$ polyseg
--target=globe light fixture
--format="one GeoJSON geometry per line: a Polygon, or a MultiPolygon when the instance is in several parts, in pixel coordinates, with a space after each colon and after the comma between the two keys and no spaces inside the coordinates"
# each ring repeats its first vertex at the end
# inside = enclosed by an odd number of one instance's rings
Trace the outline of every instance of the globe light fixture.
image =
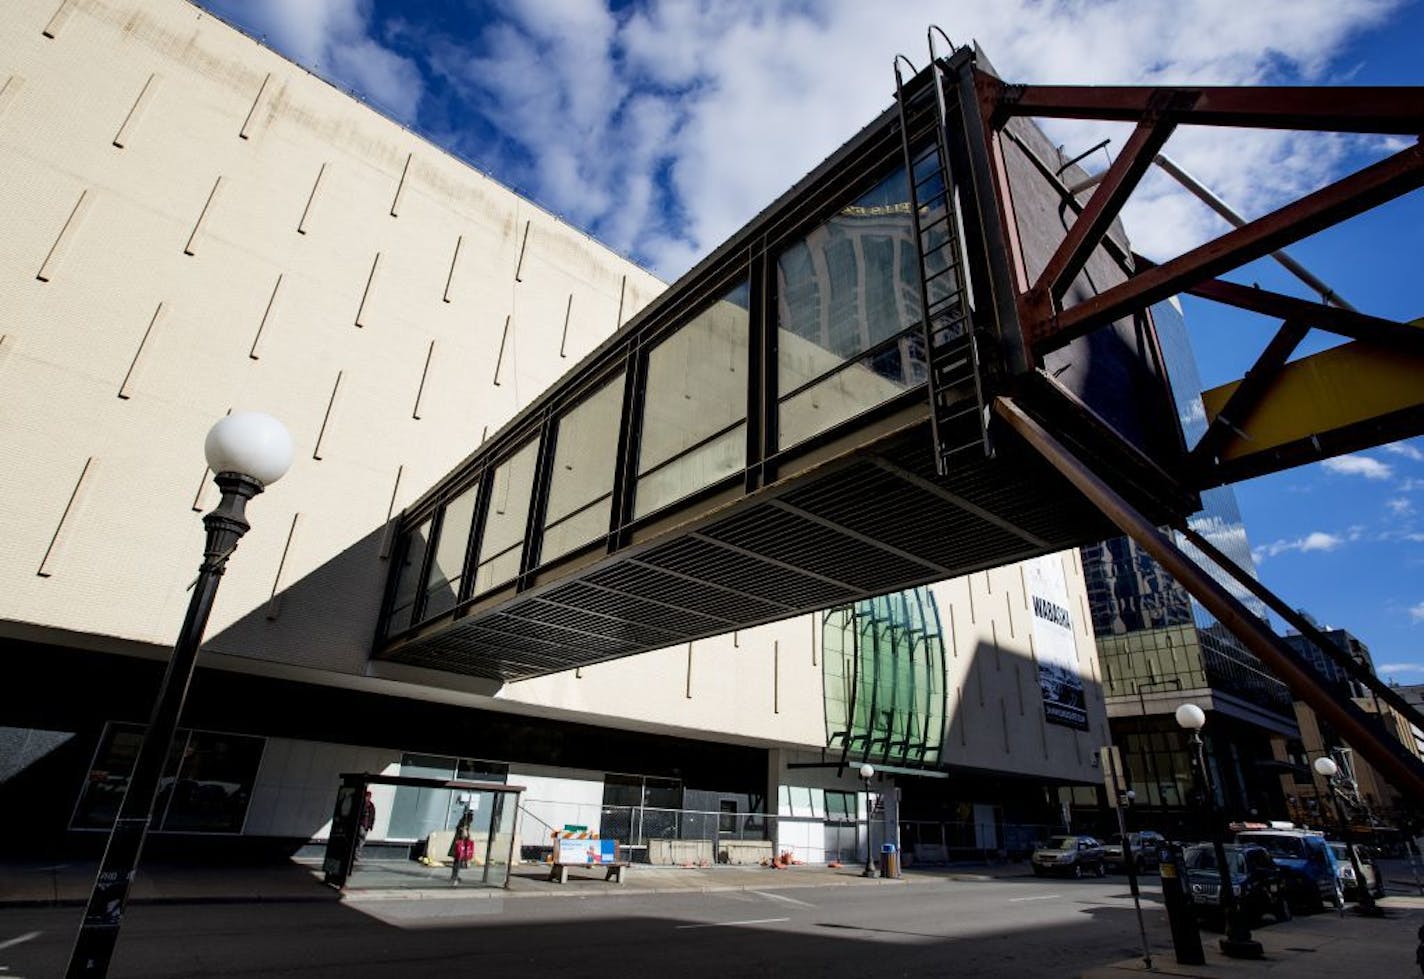
{"type": "Polygon", "coordinates": [[[276,419],[264,413],[244,411],[231,414],[218,421],[206,435],[204,450],[209,467],[215,474],[232,473],[249,477],[266,486],[279,480],[289,469],[293,460],[293,443],[287,429],[276,419]]]}
{"type": "Polygon", "coordinates": [[[1199,732],[1205,726],[1206,720],[1205,712],[1197,705],[1190,703],[1185,703],[1178,707],[1175,713],[1175,718],[1178,725],[1183,728],[1195,732],[1199,732]]]}
{"type": "Polygon", "coordinates": [[[1328,779],[1332,779],[1338,774],[1339,768],[1336,762],[1332,759],[1323,755],[1313,763],[1314,770],[1320,775],[1328,779]]]}
{"type": "Polygon", "coordinates": [[[66,972],[67,979],[107,976],[140,853],[150,824],[165,763],[171,751],[204,632],[226,563],[249,526],[245,516],[245,503],[285,475],[293,460],[292,437],[278,420],[260,412],[236,412],[215,423],[205,439],[205,455],[222,495],[219,504],[203,518],[206,531],[205,551],[190,603],[138,751],[107,843],[66,972]]]}

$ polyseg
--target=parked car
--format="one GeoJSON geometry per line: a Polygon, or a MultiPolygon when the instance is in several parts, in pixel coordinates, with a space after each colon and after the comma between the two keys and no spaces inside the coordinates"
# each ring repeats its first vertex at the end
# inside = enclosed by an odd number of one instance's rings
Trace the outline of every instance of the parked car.
{"type": "MultiPolygon", "coordinates": [[[[1254,925],[1266,914],[1271,914],[1278,922],[1290,920],[1292,914],[1285,876],[1267,851],[1261,846],[1246,844],[1228,844],[1223,847],[1229,868],[1233,897],[1237,907],[1247,923],[1254,925]]],[[[1184,849],[1183,861],[1187,874],[1187,895],[1198,917],[1216,916],[1221,913],[1220,877],[1214,844],[1195,844],[1184,849]]]]}
{"type": "MultiPolygon", "coordinates": [[[[1136,869],[1139,873],[1158,866],[1160,847],[1165,844],[1165,837],[1153,830],[1127,833],[1127,848],[1136,869]]],[[[1126,870],[1127,860],[1124,856],[1124,846],[1122,834],[1113,834],[1104,845],[1105,862],[1109,870],[1126,870]]]]}
{"type": "Polygon", "coordinates": [[[1089,836],[1065,836],[1053,836],[1032,854],[1031,863],[1034,874],[1039,877],[1048,874],[1064,874],[1079,878],[1091,873],[1101,878],[1105,871],[1105,858],[1103,846],[1097,839],[1089,836]]]}
{"type": "MultiPolygon", "coordinates": [[[[1336,864],[1337,874],[1343,896],[1346,900],[1359,901],[1362,895],[1349,854],[1349,847],[1345,842],[1330,841],[1327,845],[1331,852],[1336,864]]],[[[1359,844],[1354,844],[1354,850],[1364,877],[1364,885],[1370,894],[1376,897],[1384,897],[1383,877],[1373,856],[1367,848],[1359,844]]]]}
{"type": "Polygon", "coordinates": [[[1343,903],[1334,857],[1322,835],[1301,830],[1253,830],[1236,834],[1237,842],[1255,844],[1264,847],[1285,876],[1288,893],[1293,907],[1319,912],[1327,905],[1339,906],[1343,903]]]}

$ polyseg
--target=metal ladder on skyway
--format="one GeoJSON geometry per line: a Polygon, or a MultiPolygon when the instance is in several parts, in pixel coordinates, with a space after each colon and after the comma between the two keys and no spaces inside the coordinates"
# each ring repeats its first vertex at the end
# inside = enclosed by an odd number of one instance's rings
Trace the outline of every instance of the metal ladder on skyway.
{"type": "Polygon", "coordinates": [[[950,167],[946,128],[949,123],[944,96],[944,75],[931,38],[930,82],[907,99],[900,61],[914,67],[903,55],[895,58],[896,94],[918,260],[921,319],[928,370],[927,387],[930,400],[934,455],[938,473],[945,476],[955,458],[971,452],[980,458],[993,455],[979,349],[972,316],[973,297],[966,268],[963,229],[950,167]],[[934,109],[912,132],[911,121],[922,118],[931,101],[934,109]]]}

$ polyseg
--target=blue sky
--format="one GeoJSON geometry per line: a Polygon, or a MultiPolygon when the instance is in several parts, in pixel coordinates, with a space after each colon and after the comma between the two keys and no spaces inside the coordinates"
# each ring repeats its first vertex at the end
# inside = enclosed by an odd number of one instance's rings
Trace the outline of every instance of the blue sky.
{"type": "MultiPolygon", "coordinates": [[[[582,0],[423,0],[199,0],[206,7],[672,281],[890,104],[895,54],[925,63],[925,26],[939,23],[957,44],[977,38],[1005,78],[1022,81],[1139,84],[1424,84],[1424,0],[1180,0],[1170,3],[997,0],[871,4],[856,0],[720,0],[716,3],[582,0]]],[[[1263,581],[1292,603],[1332,626],[1348,628],[1370,646],[1382,673],[1403,682],[1424,682],[1424,437],[1237,485],[1237,493],[1263,581]]],[[[1249,218],[1407,145],[1404,140],[1228,130],[1180,130],[1166,151],[1249,218]]],[[[1419,192],[1291,247],[1291,253],[1366,313],[1401,319],[1424,316],[1419,280],[1424,252],[1424,192],[1419,192]]],[[[1226,225],[1160,174],[1151,175],[1124,214],[1135,245],[1151,257],[1166,258],[1224,231],[1226,225]]],[[[1187,298],[1186,315],[1207,387],[1238,378],[1277,328],[1274,321],[1187,298]]],[[[1124,127],[1058,123],[1048,131],[1072,153],[1110,135],[1121,146],[1124,127]]],[[[1231,277],[1302,296],[1305,288],[1268,260],[1231,277]]],[[[1317,332],[1300,352],[1317,350],[1333,341],[1317,332]]]]}

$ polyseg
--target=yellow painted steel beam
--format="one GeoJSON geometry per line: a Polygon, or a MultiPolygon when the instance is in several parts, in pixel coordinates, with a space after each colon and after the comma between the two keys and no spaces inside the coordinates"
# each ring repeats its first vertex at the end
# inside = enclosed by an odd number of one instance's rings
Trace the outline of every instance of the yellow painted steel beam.
{"type": "MultiPolygon", "coordinates": [[[[1230,481],[1414,435],[1424,434],[1424,356],[1363,341],[1355,341],[1285,364],[1256,405],[1244,417],[1223,419],[1230,433],[1216,452],[1221,478],[1230,481]]],[[[1203,392],[1202,399],[1208,421],[1213,423],[1242,380],[1203,392]]]]}

